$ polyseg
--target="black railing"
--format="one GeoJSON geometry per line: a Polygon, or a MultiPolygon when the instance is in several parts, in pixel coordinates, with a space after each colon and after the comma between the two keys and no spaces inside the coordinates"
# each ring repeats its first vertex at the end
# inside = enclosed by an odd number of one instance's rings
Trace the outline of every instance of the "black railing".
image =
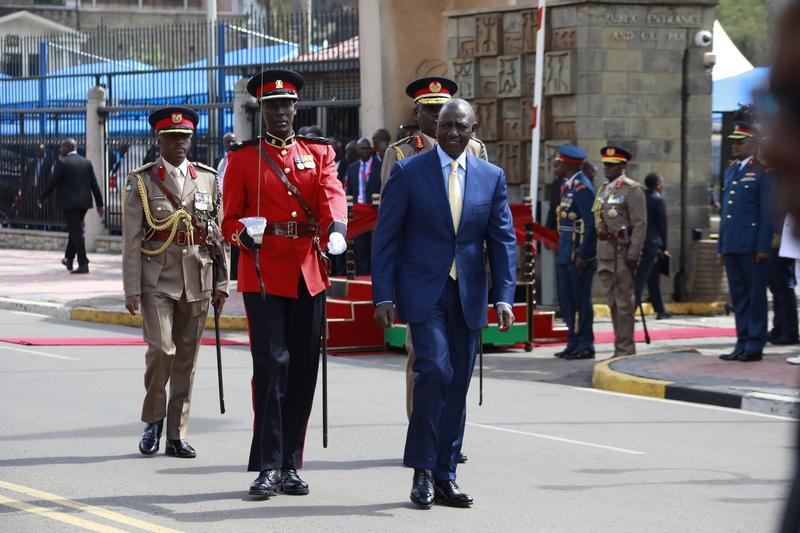
{"type": "Polygon", "coordinates": [[[357,11],[345,9],[328,12],[267,17],[260,19],[230,18],[211,25],[204,22],[134,29],[98,29],[87,32],[0,40],[0,49],[7,72],[0,76],[0,222],[6,225],[43,228],[59,227],[60,215],[50,201],[43,210],[36,208],[36,196],[43,185],[30,168],[41,167],[35,154],[44,143],[47,161],[54,160],[58,144],[65,136],[82,137],[85,133],[85,109],[88,91],[97,84],[106,88],[106,150],[109,157],[104,169],[95,169],[106,194],[108,228],[113,234],[121,229],[121,196],[125,178],[131,170],[159,155],[146,117],[151,110],[163,105],[176,104],[198,107],[201,118],[190,159],[213,165],[221,152],[221,135],[233,129],[233,101],[236,82],[266,68],[290,68],[301,72],[307,80],[295,126],[322,124],[327,135],[345,141],[358,135],[358,109],[360,102],[357,11]]]}

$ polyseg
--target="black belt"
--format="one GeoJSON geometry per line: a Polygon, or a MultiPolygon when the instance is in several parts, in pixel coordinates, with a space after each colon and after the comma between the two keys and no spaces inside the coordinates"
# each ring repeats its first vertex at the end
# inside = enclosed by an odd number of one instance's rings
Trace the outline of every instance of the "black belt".
{"type": "Polygon", "coordinates": [[[319,231],[319,225],[315,223],[290,221],[288,222],[267,222],[264,234],[266,236],[280,236],[295,239],[301,237],[314,237],[318,235],[319,231]]]}

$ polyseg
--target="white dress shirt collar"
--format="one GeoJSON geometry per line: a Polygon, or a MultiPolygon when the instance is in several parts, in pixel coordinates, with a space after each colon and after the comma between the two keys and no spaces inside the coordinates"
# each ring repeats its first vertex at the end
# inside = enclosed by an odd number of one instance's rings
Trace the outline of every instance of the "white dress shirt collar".
{"type": "MultiPolygon", "coordinates": [[[[446,167],[450,167],[451,163],[454,159],[443,150],[440,146],[436,145],[436,150],[440,160],[440,165],[442,168],[446,167]]],[[[466,150],[455,159],[461,169],[466,170],[466,150]]]]}
{"type": "Polygon", "coordinates": [[[176,167],[172,165],[166,159],[162,158],[162,162],[169,175],[172,176],[173,174],[173,170],[176,168],[180,171],[182,177],[188,176],[188,166],[189,164],[186,158],[181,164],[176,167]]]}
{"type": "Polygon", "coordinates": [[[740,162],[739,165],[739,170],[743,169],[753,157],[754,156],[750,156],[740,162]]]}

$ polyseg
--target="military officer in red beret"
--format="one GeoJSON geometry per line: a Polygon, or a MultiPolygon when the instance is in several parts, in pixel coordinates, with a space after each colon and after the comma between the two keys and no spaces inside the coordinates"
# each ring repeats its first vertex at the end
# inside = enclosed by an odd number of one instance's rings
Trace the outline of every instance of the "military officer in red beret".
{"type": "Polygon", "coordinates": [[[298,476],[297,469],[302,467],[304,439],[316,384],[319,361],[324,291],[329,285],[325,254],[338,255],[345,251],[347,209],[344,191],[337,177],[333,148],[326,138],[294,135],[293,123],[303,79],[298,73],[288,70],[267,70],[250,78],[247,91],[258,100],[266,131],[263,137],[246,141],[232,149],[225,176],[223,234],[241,253],[238,266],[238,290],[242,293],[248,320],[253,370],[252,386],[255,416],[248,470],[260,473],[250,487],[250,495],[269,497],[279,492],[297,495],[309,494],[308,484],[298,476]]]}

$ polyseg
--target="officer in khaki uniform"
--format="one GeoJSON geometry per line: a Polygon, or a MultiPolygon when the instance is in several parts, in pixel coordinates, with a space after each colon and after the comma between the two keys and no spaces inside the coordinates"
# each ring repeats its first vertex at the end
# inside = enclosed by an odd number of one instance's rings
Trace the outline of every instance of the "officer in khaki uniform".
{"type": "Polygon", "coordinates": [[[123,283],[127,308],[132,315],[141,307],[144,339],[147,343],[145,381],[146,390],[141,417],[146,426],[138,447],[143,455],[153,455],[158,452],[165,416],[167,420],[166,454],[184,458],[195,457],[196,452],[185,439],[196,360],[210,301],[221,309],[227,295],[227,273],[218,222],[219,189],[216,170],[186,159],[198,116],[192,109],[169,106],[153,112],[148,119],[157,134],[161,155],[158,160],[133,170],[127,180],[124,197],[123,238],[123,283]],[[169,399],[165,392],[169,381],[169,399]]]}
{"type": "Polygon", "coordinates": [[[643,249],[647,222],[645,196],[640,184],[625,175],[625,170],[632,154],[621,148],[609,146],[600,150],[607,180],[599,189],[593,206],[598,242],[597,247],[598,275],[607,294],[615,336],[614,356],[635,355],[634,333],[635,291],[634,275],[643,249]]]}
{"type": "MultiPolygon", "coordinates": [[[[381,170],[381,190],[383,190],[395,162],[416,155],[431,151],[436,145],[436,128],[439,112],[444,104],[451,100],[458,90],[458,84],[453,80],[442,77],[426,77],[411,82],[406,88],[406,94],[415,100],[414,114],[420,130],[414,135],[403,138],[390,145],[384,155],[381,170]]],[[[415,374],[412,369],[415,359],[415,355],[411,340],[410,328],[407,328],[406,339],[406,348],[408,355],[406,376],[407,408],[407,417],[411,418],[415,374]]],[[[488,161],[486,148],[483,142],[473,137],[467,146],[466,153],[488,161]]],[[[466,456],[462,454],[459,461],[466,462],[466,456]]]]}

